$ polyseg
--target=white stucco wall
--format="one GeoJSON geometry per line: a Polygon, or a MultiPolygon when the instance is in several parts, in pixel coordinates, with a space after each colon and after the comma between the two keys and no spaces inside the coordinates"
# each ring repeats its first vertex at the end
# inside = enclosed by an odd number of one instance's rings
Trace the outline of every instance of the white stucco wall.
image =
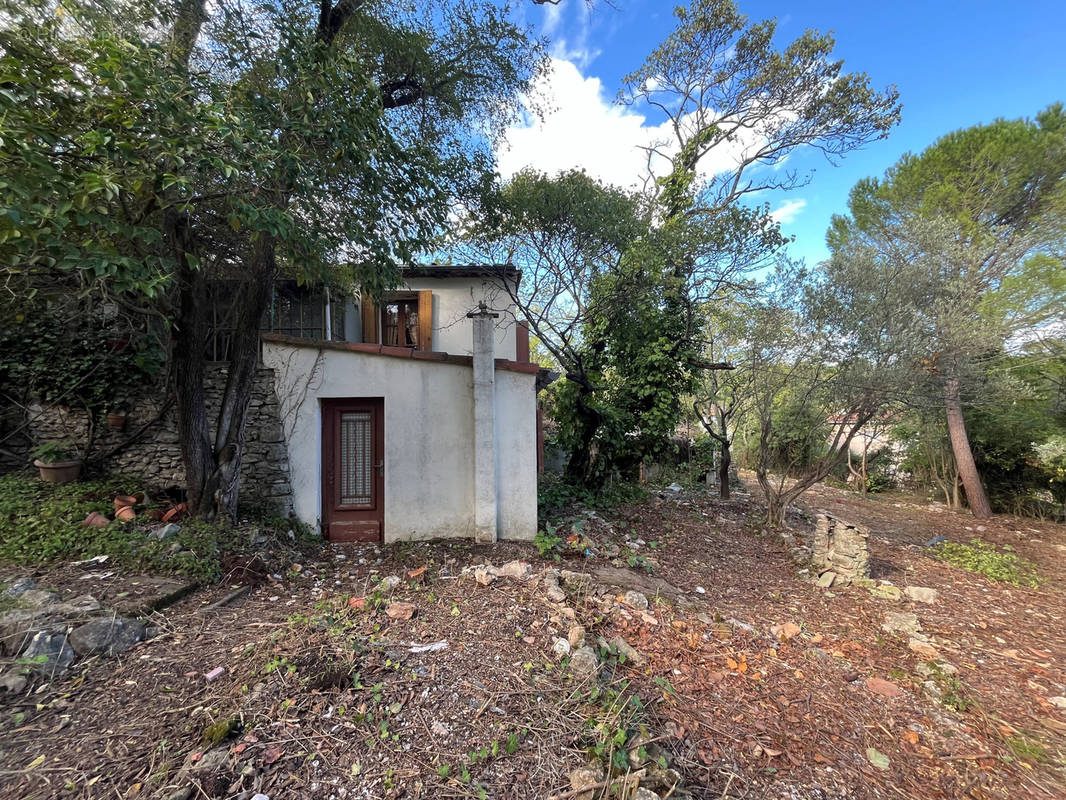
{"type": "MultiPolygon", "coordinates": [[[[472,367],[466,366],[264,341],[263,365],[273,368],[287,442],[295,513],[301,520],[319,530],[321,513],[322,398],[384,397],[385,424],[385,541],[474,536],[474,500],[472,367]]],[[[498,529],[501,538],[533,538],[536,530],[536,448],[534,375],[497,370],[498,529]]]]}

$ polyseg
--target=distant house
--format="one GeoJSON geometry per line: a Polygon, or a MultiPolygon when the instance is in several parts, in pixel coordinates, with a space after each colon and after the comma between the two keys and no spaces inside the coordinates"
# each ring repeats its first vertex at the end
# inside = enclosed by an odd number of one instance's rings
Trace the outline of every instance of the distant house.
{"type": "Polygon", "coordinates": [[[517,282],[521,275],[512,268],[430,266],[406,271],[404,285],[375,305],[366,297],[331,297],[306,293],[275,305],[262,338],[262,365],[272,370],[286,448],[294,514],[333,541],[388,541],[467,536],[483,541],[532,538],[535,534],[538,445],[536,386],[539,368],[529,362],[528,328],[516,319],[504,282],[517,282]]]}

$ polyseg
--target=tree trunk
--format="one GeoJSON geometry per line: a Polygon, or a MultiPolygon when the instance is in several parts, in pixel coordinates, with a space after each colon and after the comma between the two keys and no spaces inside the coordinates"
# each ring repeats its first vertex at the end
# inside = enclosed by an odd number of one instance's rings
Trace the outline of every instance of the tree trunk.
{"type": "Polygon", "coordinates": [[[958,377],[949,377],[945,384],[945,396],[948,431],[959,475],[963,485],[968,503],[975,518],[984,519],[991,517],[992,513],[990,505],[973,457],[963,415],[958,377]]]}
{"type": "Polygon", "coordinates": [[[602,418],[601,414],[589,405],[586,401],[593,391],[586,386],[579,384],[576,400],[576,408],[580,421],[577,444],[571,451],[565,472],[567,480],[589,487],[593,482],[592,444],[598,431],[602,418]]]}
{"type": "Polygon", "coordinates": [[[720,441],[721,449],[721,457],[719,465],[719,491],[721,499],[728,500],[731,498],[730,479],[731,455],[731,448],[728,440],[720,441]]]}

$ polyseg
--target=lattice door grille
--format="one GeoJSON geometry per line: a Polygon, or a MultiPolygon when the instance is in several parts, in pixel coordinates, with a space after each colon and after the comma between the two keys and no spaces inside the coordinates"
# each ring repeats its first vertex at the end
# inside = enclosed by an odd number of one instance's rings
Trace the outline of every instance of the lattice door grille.
{"type": "Polygon", "coordinates": [[[372,417],[370,412],[343,412],[340,418],[340,504],[350,506],[370,506],[372,499],[371,495],[373,478],[372,453],[373,432],[372,417]]]}

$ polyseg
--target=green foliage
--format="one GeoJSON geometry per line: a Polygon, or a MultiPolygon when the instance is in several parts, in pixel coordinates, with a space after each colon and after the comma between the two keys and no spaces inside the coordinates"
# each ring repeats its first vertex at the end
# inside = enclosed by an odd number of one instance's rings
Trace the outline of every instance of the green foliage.
{"type": "Polygon", "coordinates": [[[25,396],[31,396],[46,403],[58,402],[73,406],[84,406],[96,413],[115,409],[158,374],[163,361],[163,351],[154,337],[142,334],[129,341],[125,332],[116,331],[85,318],[72,315],[69,309],[62,313],[39,303],[27,307],[23,305],[0,317],[0,384],[17,388],[25,396]]]}
{"type": "Polygon", "coordinates": [[[534,543],[537,548],[539,553],[542,558],[553,558],[558,560],[559,556],[557,551],[563,541],[562,537],[557,535],[557,529],[549,523],[545,523],[544,528],[538,531],[534,539],[534,543]]]}
{"type": "Polygon", "coordinates": [[[1027,761],[1040,762],[1047,760],[1047,749],[1036,741],[1031,737],[1023,733],[1020,733],[1005,739],[1007,745],[1014,757],[1027,761]]]}
{"type": "Polygon", "coordinates": [[[981,574],[994,581],[1032,588],[1039,586],[1040,580],[1037,574],[1035,564],[1017,555],[1009,545],[1001,548],[974,538],[969,544],[946,542],[937,545],[933,552],[936,557],[957,567],[981,574]]]}
{"type": "Polygon", "coordinates": [[[32,456],[36,459],[46,464],[53,464],[72,460],[78,457],[78,452],[76,447],[70,441],[52,441],[43,444],[36,448],[32,452],[32,456]]]}
{"type": "Polygon", "coordinates": [[[144,530],[135,525],[114,524],[102,529],[82,526],[82,522],[90,512],[108,513],[112,511],[112,498],[117,494],[128,494],[138,486],[136,482],[117,477],[101,481],[83,481],[61,485],[44,482],[24,474],[12,473],[0,477],[0,561],[27,566],[35,566],[108,554],[115,564],[152,572],[181,574],[205,581],[216,579],[221,573],[223,556],[229,552],[238,552],[248,545],[248,535],[231,528],[195,520],[184,520],[176,537],[163,541],[148,538],[144,530]],[[168,552],[175,541],[181,545],[181,551],[175,554],[168,552]]]}
{"type": "Polygon", "coordinates": [[[538,517],[544,521],[561,511],[575,505],[593,508],[604,509],[641,502],[647,497],[648,490],[638,484],[621,482],[606,485],[596,492],[581,485],[571,482],[564,477],[545,474],[540,476],[538,484],[538,517]]]}

